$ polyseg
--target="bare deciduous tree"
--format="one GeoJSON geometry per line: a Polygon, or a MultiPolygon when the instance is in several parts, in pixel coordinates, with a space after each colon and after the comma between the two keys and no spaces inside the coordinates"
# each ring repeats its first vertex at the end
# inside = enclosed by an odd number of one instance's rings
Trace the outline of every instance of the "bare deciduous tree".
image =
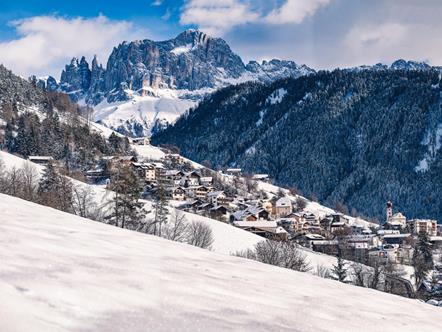
{"type": "Polygon", "coordinates": [[[103,221],[104,217],[102,209],[94,202],[95,195],[91,189],[81,185],[74,185],[72,189],[72,197],[73,213],[82,217],[98,221],[103,221]]]}
{"type": "Polygon", "coordinates": [[[292,242],[287,242],[267,240],[258,243],[255,247],[255,252],[256,260],[264,263],[278,266],[303,272],[308,272],[311,268],[304,253],[299,249],[298,245],[292,242]]]}
{"type": "Polygon", "coordinates": [[[214,241],[213,234],[211,228],[207,225],[201,222],[195,221],[191,223],[190,222],[188,230],[187,243],[201,248],[210,249],[214,241]]]}
{"type": "Polygon", "coordinates": [[[170,219],[164,227],[163,232],[161,236],[169,240],[180,242],[186,242],[188,237],[189,227],[186,220],[184,213],[180,211],[175,210],[172,214],[170,219]]]}
{"type": "Polygon", "coordinates": [[[26,162],[21,170],[22,197],[24,199],[30,201],[36,201],[36,195],[38,187],[38,172],[35,166],[33,166],[30,162],[26,162]]]}

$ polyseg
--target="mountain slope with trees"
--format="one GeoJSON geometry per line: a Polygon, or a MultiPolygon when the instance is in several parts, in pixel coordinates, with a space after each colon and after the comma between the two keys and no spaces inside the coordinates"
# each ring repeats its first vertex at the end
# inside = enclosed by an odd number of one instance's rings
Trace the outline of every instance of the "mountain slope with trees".
{"type": "Polygon", "coordinates": [[[356,210],[383,220],[385,202],[390,199],[409,217],[430,217],[442,220],[442,160],[441,156],[442,116],[440,105],[439,71],[431,68],[420,70],[336,70],[332,72],[323,72],[294,79],[284,79],[269,85],[250,83],[228,87],[208,97],[195,109],[183,116],[173,125],[154,136],[153,142],[157,144],[172,144],[178,146],[186,157],[199,162],[206,161],[217,167],[231,166],[241,167],[247,172],[269,173],[277,184],[296,187],[305,195],[314,197],[329,205],[344,204],[351,210],[356,210]]]}
{"type": "Polygon", "coordinates": [[[88,108],[83,108],[72,102],[68,96],[62,93],[45,91],[33,82],[29,82],[15,75],[4,67],[0,65],[0,148],[27,158],[31,155],[40,155],[51,156],[55,159],[63,161],[67,169],[83,170],[94,163],[98,157],[104,154],[117,154],[130,153],[129,141],[113,134],[107,141],[98,131],[92,130],[88,125],[87,121],[82,115],[86,112],[90,112],[88,108]]]}

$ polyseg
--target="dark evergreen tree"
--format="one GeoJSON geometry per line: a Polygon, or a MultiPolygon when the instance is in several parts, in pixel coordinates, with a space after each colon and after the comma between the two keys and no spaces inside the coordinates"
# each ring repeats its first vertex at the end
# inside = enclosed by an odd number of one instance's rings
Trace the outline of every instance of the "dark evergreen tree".
{"type": "Polygon", "coordinates": [[[40,180],[38,188],[39,202],[44,205],[50,206],[57,209],[67,212],[72,212],[72,204],[73,200],[72,195],[72,184],[68,178],[64,176],[59,174],[55,167],[53,163],[49,163],[45,168],[44,172],[40,180]]]}
{"type": "Polygon", "coordinates": [[[114,196],[112,201],[113,213],[111,214],[110,221],[118,227],[132,229],[139,229],[145,221],[145,212],[143,208],[143,204],[139,200],[140,193],[141,189],[139,180],[136,174],[128,167],[118,167],[116,171],[112,176],[110,189],[114,191],[114,196]]]}
{"type": "Polygon", "coordinates": [[[341,249],[338,249],[337,264],[333,265],[332,274],[335,279],[341,282],[346,282],[347,275],[347,271],[346,264],[343,258],[342,259],[341,249]]]}
{"type": "Polygon", "coordinates": [[[421,282],[423,282],[427,276],[429,272],[433,269],[434,265],[432,253],[432,246],[428,234],[425,232],[423,232],[418,235],[418,238],[415,244],[413,253],[412,262],[413,267],[415,272],[414,274],[415,278],[416,286],[419,286],[421,282]]]}

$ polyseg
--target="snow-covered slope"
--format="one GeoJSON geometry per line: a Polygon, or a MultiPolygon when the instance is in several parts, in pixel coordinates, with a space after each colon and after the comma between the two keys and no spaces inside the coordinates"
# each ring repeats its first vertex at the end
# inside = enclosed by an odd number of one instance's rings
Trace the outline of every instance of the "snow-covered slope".
{"type": "Polygon", "coordinates": [[[147,331],[333,331],[438,331],[442,323],[441,309],[411,300],[363,288],[346,285],[297,272],[225,255],[86,220],[78,217],[4,195],[0,195],[0,209],[2,216],[0,227],[1,264],[0,273],[0,319],[2,331],[147,331]]]}
{"type": "Polygon", "coordinates": [[[195,98],[201,99],[203,97],[197,93],[193,93],[191,98],[190,96],[182,97],[186,94],[182,91],[169,89],[159,89],[154,91],[155,95],[140,96],[132,91],[126,91],[129,100],[123,101],[108,102],[105,100],[94,107],[94,120],[108,127],[133,136],[150,136],[150,131],[154,125],[172,123],[181,115],[196,104],[195,98]]]}

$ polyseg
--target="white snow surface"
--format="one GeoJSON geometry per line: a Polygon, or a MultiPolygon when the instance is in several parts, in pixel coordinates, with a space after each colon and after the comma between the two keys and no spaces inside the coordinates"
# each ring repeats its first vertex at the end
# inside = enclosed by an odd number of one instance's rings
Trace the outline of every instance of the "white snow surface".
{"type": "Polygon", "coordinates": [[[438,331],[442,323],[441,308],[369,289],[342,284],[337,282],[236,257],[228,256],[91,221],[5,195],[0,195],[0,209],[2,216],[0,227],[1,262],[0,275],[0,319],[2,332],[31,331],[285,331],[390,331],[413,332],[438,331]]]}
{"type": "Polygon", "coordinates": [[[185,44],[187,45],[177,47],[171,50],[170,52],[176,55],[178,55],[190,52],[192,49],[192,44],[185,44]]]}
{"type": "MultiPolygon", "coordinates": [[[[109,103],[104,101],[94,107],[94,120],[101,123],[110,128],[117,128],[126,123],[126,121],[142,124],[146,128],[151,129],[156,120],[166,121],[171,124],[181,115],[197,104],[193,99],[181,98],[186,92],[186,90],[157,89],[154,96],[143,96],[128,90],[128,94],[131,94],[131,99],[127,101],[109,103]]],[[[202,95],[205,92],[201,91],[202,95]]]]}

